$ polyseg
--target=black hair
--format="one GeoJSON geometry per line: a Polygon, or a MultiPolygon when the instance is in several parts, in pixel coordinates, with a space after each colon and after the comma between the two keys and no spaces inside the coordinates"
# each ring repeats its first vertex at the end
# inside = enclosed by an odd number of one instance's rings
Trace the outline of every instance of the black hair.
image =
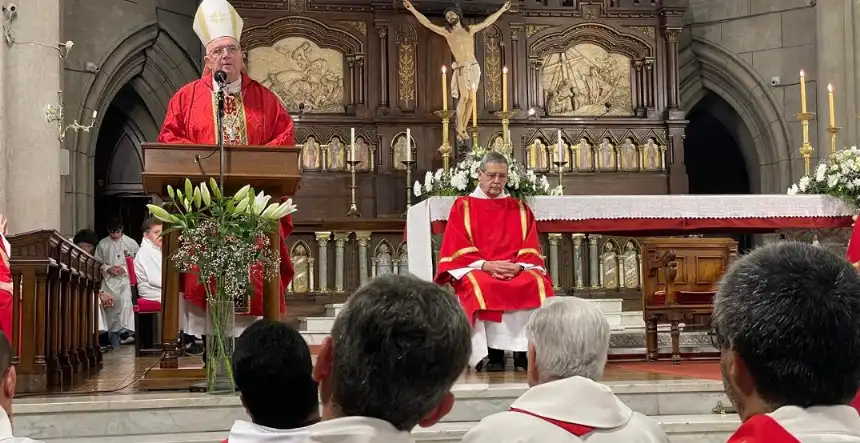
{"type": "Polygon", "coordinates": [[[249,326],[237,339],[232,361],[234,379],[249,415],[255,424],[276,429],[293,429],[305,426],[315,421],[319,412],[319,401],[316,381],[312,379],[312,363],[309,349],[301,334],[285,323],[265,319],[261,319],[249,326]]]}
{"type": "Polygon", "coordinates": [[[109,232],[115,232],[119,231],[123,229],[123,220],[119,217],[112,217],[107,220],[105,227],[109,232]]]}
{"type": "Polygon", "coordinates": [[[457,6],[450,6],[444,10],[443,16],[445,20],[445,29],[449,32],[453,30],[453,26],[448,22],[447,17],[447,13],[451,12],[455,13],[458,17],[459,24],[467,31],[469,30],[469,26],[465,24],[464,19],[464,15],[462,9],[457,6]]]}
{"type": "Polygon", "coordinates": [[[89,244],[95,247],[99,243],[99,238],[95,231],[88,229],[82,229],[77,232],[73,238],[73,243],[77,245],[82,243],[85,244],[89,244]]]}

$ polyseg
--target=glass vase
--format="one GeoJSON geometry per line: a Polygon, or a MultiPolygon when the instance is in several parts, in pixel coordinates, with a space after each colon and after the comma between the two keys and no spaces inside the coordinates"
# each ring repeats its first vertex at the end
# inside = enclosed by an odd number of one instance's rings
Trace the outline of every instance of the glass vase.
{"type": "Polygon", "coordinates": [[[232,370],[232,358],[235,340],[234,334],[235,326],[235,310],[234,301],[229,300],[211,300],[207,301],[206,346],[206,376],[207,392],[211,394],[232,394],[236,391],[232,370]]]}

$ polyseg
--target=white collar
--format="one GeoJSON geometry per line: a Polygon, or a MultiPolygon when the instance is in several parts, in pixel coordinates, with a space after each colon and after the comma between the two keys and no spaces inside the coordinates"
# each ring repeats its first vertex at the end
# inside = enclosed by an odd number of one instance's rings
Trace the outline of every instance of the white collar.
{"type": "Polygon", "coordinates": [[[860,437],[860,415],[852,406],[837,405],[835,406],[816,406],[805,408],[794,406],[784,406],[768,414],[788,432],[800,440],[803,435],[836,434],[851,435],[860,437]]]}
{"type": "Polygon", "coordinates": [[[568,378],[545,383],[532,387],[516,400],[511,407],[529,412],[538,416],[600,429],[610,429],[622,426],[632,418],[633,411],[616,397],[609,387],[589,379],[578,376],[568,378]]]}
{"type": "Polygon", "coordinates": [[[470,194],[471,197],[481,199],[498,199],[505,198],[510,197],[505,189],[501,195],[495,198],[491,198],[484,193],[479,186],[470,194]]]}
{"type": "MultiPolygon", "coordinates": [[[[224,92],[228,94],[233,94],[237,93],[241,91],[242,79],[242,75],[235,81],[224,86],[224,92]]],[[[216,92],[220,90],[220,86],[214,79],[214,74],[213,77],[213,90],[216,92]]]]}
{"type": "Polygon", "coordinates": [[[284,430],[270,428],[245,421],[237,420],[234,423],[230,431],[228,439],[228,443],[297,443],[304,442],[308,435],[308,427],[284,430]]]}
{"type": "Polygon", "coordinates": [[[14,438],[11,421],[7,413],[4,408],[0,407],[0,440],[14,438]]]}
{"type": "Polygon", "coordinates": [[[149,238],[143,237],[141,247],[150,247],[156,250],[161,251],[161,248],[152,242],[149,238]]]}
{"type": "Polygon", "coordinates": [[[334,441],[331,437],[338,437],[337,441],[348,443],[376,443],[380,442],[391,443],[415,443],[409,431],[399,431],[390,423],[379,419],[368,417],[344,417],[320,422],[307,428],[310,434],[306,442],[315,443],[334,441]]]}

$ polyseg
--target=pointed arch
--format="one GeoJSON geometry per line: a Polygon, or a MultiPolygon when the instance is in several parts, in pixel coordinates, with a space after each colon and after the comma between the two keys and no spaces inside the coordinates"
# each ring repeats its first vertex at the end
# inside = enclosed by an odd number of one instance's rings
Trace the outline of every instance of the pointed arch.
{"type": "Polygon", "coordinates": [[[307,244],[302,240],[297,240],[290,249],[290,257],[294,256],[298,253],[304,253],[305,257],[310,257],[310,252],[311,250],[307,244]]]}

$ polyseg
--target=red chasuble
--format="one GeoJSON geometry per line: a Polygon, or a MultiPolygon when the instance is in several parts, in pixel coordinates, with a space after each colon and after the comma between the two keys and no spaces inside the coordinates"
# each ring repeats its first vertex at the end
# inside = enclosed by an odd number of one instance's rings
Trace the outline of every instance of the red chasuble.
{"type": "Polygon", "coordinates": [[[860,270],[860,228],[855,221],[852,232],[849,242],[846,254],[848,261],[854,265],[854,267],[860,270]]]}
{"type": "Polygon", "coordinates": [[[493,261],[502,260],[528,264],[545,268],[533,213],[522,201],[512,198],[483,199],[468,196],[458,198],[451,209],[443,238],[435,282],[439,284],[451,283],[472,324],[477,319],[500,322],[504,311],[536,309],[541,306],[546,298],[554,295],[550,279],[539,270],[533,269],[524,270],[510,280],[500,280],[481,270],[473,270],[457,281],[448,271],[464,268],[479,260],[493,261]]]}
{"type": "MultiPolygon", "coordinates": [[[[0,328],[5,334],[11,345],[12,342],[13,318],[13,293],[4,290],[0,290],[0,328]]],[[[0,235],[0,282],[8,283],[12,282],[12,277],[10,263],[8,253],[2,240],[2,235],[0,235]]]]}
{"type": "Polygon", "coordinates": [[[729,439],[726,443],[799,443],[801,442],[781,426],[778,422],[768,415],[755,415],[744,422],[729,439]]]}
{"type": "MultiPolygon", "coordinates": [[[[293,121],[274,94],[269,90],[243,73],[241,93],[225,95],[224,136],[225,144],[239,145],[276,146],[294,146],[293,121]]],[[[190,144],[216,144],[216,109],[212,75],[205,70],[201,79],[190,83],[181,88],[170,101],[165,120],[158,138],[159,143],[190,144]]],[[[284,239],[290,234],[293,228],[291,215],[282,219],[279,227],[281,263],[280,267],[281,295],[293,278],[294,271],[284,239]]],[[[195,275],[186,274],[183,281],[185,298],[194,305],[205,310],[205,291],[195,275]]],[[[249,316],[262,316],[262,276],[258,268],[252,270],[250,277],[254,292],[250,300],[249,316]]],[[[280,297],[281,314],[286,312],[285,299],[280,297]]]]}

